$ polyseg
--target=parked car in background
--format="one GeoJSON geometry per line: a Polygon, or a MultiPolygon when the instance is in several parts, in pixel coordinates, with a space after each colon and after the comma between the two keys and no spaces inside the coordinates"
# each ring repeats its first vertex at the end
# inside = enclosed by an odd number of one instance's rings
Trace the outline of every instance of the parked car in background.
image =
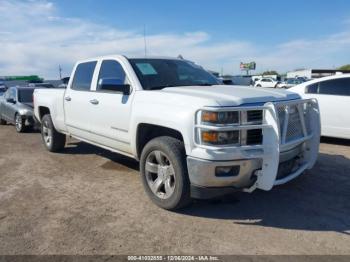
{"type": "Polygon", "coordinates": [[[52,84],[48,83],[32,83],[28,84],[29,87],[38,88],[54,88],[56,87],[52,84]]]}
{"type": "Polygon", "coordinates": [[[153,202],[163,208],[172,210],[185,206],[193,198],[210,198],[238,191],[252,192],[256,189],[271,190],[274,186],[286,183],[300,175],[315,164],[318,154],[320,126],[317,100],[303,100],[297,94],[283,90],[272,90],[223,85],[216,78],[201,67],[183,59],[167,58],[128,58],[124,56],[115,55],[89,59],[78,62],[75,66],[70,80],[66,89],[37,89],[34,93],[35,116],[41,124],[43,144],[48,151],[56,152],[64,149],[67,135],[95,145],[139,160],[141,177],[145,191],[153,202]]]}
{"type": "Polygon", "coordinates": [[[292,79],[288,79],[284,81],[280,82],[277,84],[277,88],[283,88],[287,89],[299,84],[303,83],[309,80],[305,79],[306,78],[290,78],[292,79]]]}
{"type": "Polygon", "coordinates": [[[279,82],[272,78],[264,78],[260,79],[256,81],[255,82],[254,87],[258,87],[271,88],[276,88],[276,87],[278,83],[279,82]]]}
{"type": "Polygon", "coordinates": [[[4,82],[0,81],[0,96],[1,96],[6,92],[7,88],[7,87],[4,82]]]}
{"type": "Polygon", "coordinates": [[[330,76],[309,81],[291,88],[289,90],[297,93],[306,98],[315,98],[318,100],[321,114],[321,125],[322,129],[321,134],[325,136],[341,138],[350,139],[350,119],[349,115],[350,109],[350,74],[345,74],[343,75],[338,75],[330,76]]]}
{"type": "Polygon", "coordinates": [[[62,83],[58,85],[58,88],[66,88],[68,84],[70,77],[65,77],[61,79],[62,83]]]}
{"type": "Polygon", "coordinates": [[[4,94],[0,99],[0,124],[3,125],[10,123],[14,124],[16,128],[16,131],[20,133],[34,126],[35,122],[33,110],[33,96],[34,88],[30,87],[10,87],[4,94]]]}

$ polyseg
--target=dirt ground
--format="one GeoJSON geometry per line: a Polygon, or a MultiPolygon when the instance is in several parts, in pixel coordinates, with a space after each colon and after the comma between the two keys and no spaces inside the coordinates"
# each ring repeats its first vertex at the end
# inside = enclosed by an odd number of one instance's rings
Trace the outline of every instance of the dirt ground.
{"type": "Polygon", "coordinates": [[[65,151],[59,154],[47,153],[43,147],[39,133],[17,134],[13,126],[0,126],[0,254],[178,254],[350,254],[350,141],[345,140],[323,139],[318,161],[314,169],[290,183],[276,188],[269,192],[257,191],[252,194],[240,193],[214,201],[198,201],[188,208],[180,212],[168,212],[157,207],[150,202],[144,193],[138,173],[138,163],[125,157],[79,142],[71,141],[65,151]]]}

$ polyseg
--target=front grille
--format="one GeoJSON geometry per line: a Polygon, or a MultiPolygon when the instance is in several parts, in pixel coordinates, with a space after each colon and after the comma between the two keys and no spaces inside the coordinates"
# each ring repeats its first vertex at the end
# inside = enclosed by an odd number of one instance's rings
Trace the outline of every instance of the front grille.
{"type": "Polygon", "coordinates": [[[280,128],[280,135],[282,144],[286,143],[302,138],[311,133],[311,129],[308,125],[309,116],[311,105],[307,102],[299,103],[283,105],[279,104],[278,103],[276,107],[279,120],[280,128]],[[303,129],[303,125],[305,125],[306,132],[304,133],[303,129]],[[288,121],[288,123],[285,122],[288,121]]]}
{"type": "Polygon", "coordinates": [[[251,130],[247,130],[247,137],[246,144],[249,145],[257,145],[262,144],[263,140],[262,129],[253,129],[251,130]]]}
{"type": "Polygon", "coordinates": [[[252,111],[247,111],[247,122],[250,123],[254,123],[261,124],[263,121],[263,111],[261,110],[250,110],[252,111]]]}
{"type": "Polygon", "coordinates": [[[303,137],[303,134],[301,121],[299,113],[299,111],[296,105],[292,105],[289,109],[289,119],[287,127],[286,139],[286,143],[287,142],[303,137]]]}

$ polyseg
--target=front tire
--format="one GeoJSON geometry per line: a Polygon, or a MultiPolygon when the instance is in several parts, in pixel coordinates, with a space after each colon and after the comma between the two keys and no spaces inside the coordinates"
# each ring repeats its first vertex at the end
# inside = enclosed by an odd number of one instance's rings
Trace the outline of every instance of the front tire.
{"type": "Polygon", "coordinates": [[[48,114],[42,118],[41,125],[41,133],[42,139],[47,150],[51,152],[58,152],[62,150],[64,148],[66,140],[66,136],[65,135],[58,132],[57,131],[54,126],[50,115],[48,114]]]}
{"type": "Polygon", "coordinates": [[[163,136],[154,139],[147,143],[142,152],[140,163],[140,169],[143,186],[147,194],[154,203],[160,207],[169,210],[174,210],[182,208],[189,204],[191,200],[190,195],[190,184],[187,171],[187,166],[185,157],[186,155],[183,143],[179,140],[171,137],[163,136]]]}
{"type": "Polygon", "coordinates": [[[18,133],[22,133],[25,132],[26,128],[25,124],[25,120],[20,114],[16,113],[15,118],[15,126],[16,130],[18,133]]]}
{"type": "Polygon", "coordinates": [[[5,125],[8,123],[0,117],[0,125],[5,125]]]}

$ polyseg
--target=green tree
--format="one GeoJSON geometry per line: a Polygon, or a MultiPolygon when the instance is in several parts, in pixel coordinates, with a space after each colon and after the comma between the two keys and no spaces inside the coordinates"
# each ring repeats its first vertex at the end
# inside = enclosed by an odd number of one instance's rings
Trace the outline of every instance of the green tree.
{"type": "Polygon", "coordinates": [[[271,71],[267,71],[263,72],[262,76],[263,75],[279,75],[277,71],[273,70],[269,70],[271,71]]]}
{"type": "Polygon", "coordinates": [[[339,70],[350,70],[350,64],[346,64],[348,65],[343,65],[343,66],[336,68],[339,70]]]}

